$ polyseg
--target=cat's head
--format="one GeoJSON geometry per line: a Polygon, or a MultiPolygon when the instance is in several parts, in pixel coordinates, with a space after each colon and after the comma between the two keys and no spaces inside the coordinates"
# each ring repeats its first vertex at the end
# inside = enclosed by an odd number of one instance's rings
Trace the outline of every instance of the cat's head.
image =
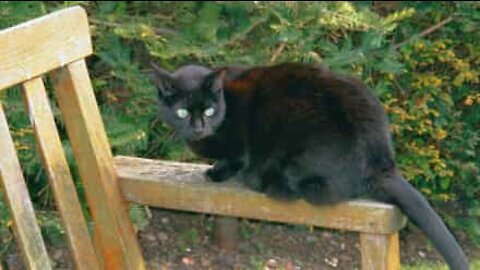
{"type": "Polygon", "coordinates": [[[212,135],[221,124],[225,116],[226,109],[223,92],[223,83],[224,71],[214,71],[206,67],[197,65],[189,65],[182,67],[171,73],[152,63],[153,70],[150,76],[158,91],[158,97],[159,115],[162,121],[175,130],[178,135],[189,141],[197,141],[212,135]]]}

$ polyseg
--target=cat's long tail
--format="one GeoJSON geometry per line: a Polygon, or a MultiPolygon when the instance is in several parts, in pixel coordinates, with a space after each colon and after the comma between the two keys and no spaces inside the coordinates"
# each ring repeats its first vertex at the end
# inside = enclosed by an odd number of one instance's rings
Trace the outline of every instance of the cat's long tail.
{"type": "Polygon", "coordinates": [[[452,270],[466,270],[470,269],[468,261],[466,256],[454,237],[435,211],[431,207],[426,199],[412,186],[403,177],[397,169],[387,177],[383,179],[382,184],[383,189],[400,208],[406,216],[407,216],[428,236],[452,270]]]}

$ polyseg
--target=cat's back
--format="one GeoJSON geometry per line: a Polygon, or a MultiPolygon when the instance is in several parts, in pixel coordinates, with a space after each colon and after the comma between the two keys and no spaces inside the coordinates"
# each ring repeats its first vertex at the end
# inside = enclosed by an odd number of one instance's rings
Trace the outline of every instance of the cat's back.
{"type": "Polygon", "coordinates": [[[294,63],[282,63],[271,66],[263,66],[247,69],[237,74],[231,81],[230,85],[234,91],[243,92],[241,91],[250,92],[248,97],[252,99],[274,99],[278,101],[283,99],[293,101],[302,99],[309,104],[320,109],[326,109],[341,108],[347,113],[354,113],[361,111],[367,114],[382,114],[382,107],[377,97],[371,93],[364,83],[356,77],[346,74],[342,74],[331,70],[325,66],[318,64],[294,63]]]}
{"type": "Polygon", "coordinates": [[[294,63],[282,63],[277,65],[261,67],[251,69],[246,72],[252,74],[248,76],[256,82],[256,88],[258,92],[267,92],[273,95],[277,94],[287,97],[310,97],[312,101],[324,98],[335,97],[347,102],[349,98],[371,99],[373,96],[361,80],[351,75],[334,72],[324,65],[318,64],[294,63]]]}
{"type": "Polygon", "coordinates": [[[362,96],[366,97],[370,95],[362,82],[356,78],[352,76],[331,71],[328,67],[320,64],[296,63],[287,62],[269,66],[261,66],[246,68],[229,70],[229,75],[227,81],[227,88],[231,91],[236,92],[249,91],[254,92],[249,97],[253,98],[253,94],[263,96],[304,97],[308,96],[313,97],[321,97],[320,94],[327,95],[329,94],[337,96],[362,96]]]}
{"type": "Polygon", "coordinates": [[[277,127],[285,125],[305,127],[304,130],[317,127],[317,130],[328,128],[332,131],[338,131],[350,135],[363,132],[368,129],[377,131],[381,129],[386,132],[388,121],[382,105],[377,97],[373,95],[362,81],[350,75],[337,73],[320,64],[290,63],[282,63],[275,65],[250,68],[236,74],[235,78],[229,80],[227,88],[246,99],[259,118],[265,123],[277,127]]]}

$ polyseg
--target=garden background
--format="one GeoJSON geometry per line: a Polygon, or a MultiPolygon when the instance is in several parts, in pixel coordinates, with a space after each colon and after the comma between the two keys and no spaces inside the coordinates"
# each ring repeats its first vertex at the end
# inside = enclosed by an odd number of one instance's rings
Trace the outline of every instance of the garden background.
{"type": "MultiPolygon", "coordinates": [[[[156,93],[147,75],[152,57],[169,71],[189,62],[213,65],[239,64],[244,65],[262,65],[290,61],[322,63],[340,72],[351,73],[361,78],[382,101],[389,115],[398,163],[408,180],[426,196],[453,229],[465,233],[474,243],[480,243],[480,2],[476,1],[351,1],[272,2],[252,1],[231,2],[223,1],[190,2],[160,1],[39,1],[0,1],[0,30],[71,5],[81,5],[87,10],[93,37],[94,55],[87,60],[96,95],[114,154],[122,154],[153,158],[200,162],[156,117],[156,93]]],[[[2,91],[0,97],[6,109],[17,149],[35,206],[41,211],[38,217],[41,221],[42,230],[51,243],[61,242],[63,232],[54,210],[54,203],[34,140],[33,133],[24,110],[21,94],[17,91],[2,91]]],[[[0,261],[12,244],[11,223],[5,204],[0,199],[0,261]]],[[[134,206],[130,212],[139,231],[149,223],[148,211],[144,207],[134,206]]],[[[62,137],[67,138],[58,110],[53,108],[62,137]]],[[[66,140],[64,144],[72,169],[76,173],[72,152],[66,140]]],[[[82,190],[81,182],[77,181],[78,189],[82,190]]]]}

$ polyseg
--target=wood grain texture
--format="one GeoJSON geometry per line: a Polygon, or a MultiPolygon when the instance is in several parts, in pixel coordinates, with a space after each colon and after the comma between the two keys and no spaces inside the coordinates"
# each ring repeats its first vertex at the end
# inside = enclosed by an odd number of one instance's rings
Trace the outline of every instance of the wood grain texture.
{"type": "Polygon", "coordinates": [[[48,269],[52,269],[50,262],[36,219],[33,206],[29,195],[17,156],[13,141],[9,131],[8,124],[2,107],[0,103],[0,180],[4,198],[8,206],[13,223],[15,238],[19,243],[25,261],[25,265],[30,269],[41,270],[48,269]]]}
{"type": "Polygon", "coordinates": [[[362,267],[362,269],[387,270],[400,270],[400,263],[399,242],[398,233],[386,234],[372,234],[362,233],[360,236],[362,267]]]}
{"type": "Polygon", "coordinates": [[[122,190],[128,200],[157,207],[223,215],[315,226],[361,232],[387,234],[395,232],[402,228],[406,223],[406,219],[397,208],[391,205],[369,201],[358,200],[329,206],[314,206],[302,200],[294,202],[282,202],[271,199],[263,194],[249,190],[234,182],[218,183],[205,182],[202,172],[207,169],[209,165],[192,164],[118,156],[114,159],[122,190]]]}
{"type": "Polygon", "coordinates": [[[92,48],[86,12],[83,8],[77,6],[58,11],[50,14],[18,25],[4,30],[0,31],[0,90],[4,89],[30,79],[77,60],[86,57],[92,53],[92,48]]]}
{"type": "Polygon", "coordinates": [[[95,225],[95,243],[103,261],[103,268],[110,269],[145,269],[143,258],[133,227],[129,218],[125,202],[123,201],[114,169],[111,151],[97,104],[92,88],[86,65],[84,60],[79,60],[53,72],[53,79],[57,95],[58,104],[70,139],[77,164],[86,192],[87,199],[95,225]]]}
{"type": "Polygon", "coordinates": [[[44,167],[48,175],[49,183],[53,191],[56,204],[60,213],[72,255],[75,261],[76,269],[94,270],[99,268],[99,266],[93,245],[83,215],[78,197],[58,133],[43,82],[41,78],[36,78],[23,83],[23,94],[30,120],[36,136],[37,144],[41,154],[44,167]]]}

